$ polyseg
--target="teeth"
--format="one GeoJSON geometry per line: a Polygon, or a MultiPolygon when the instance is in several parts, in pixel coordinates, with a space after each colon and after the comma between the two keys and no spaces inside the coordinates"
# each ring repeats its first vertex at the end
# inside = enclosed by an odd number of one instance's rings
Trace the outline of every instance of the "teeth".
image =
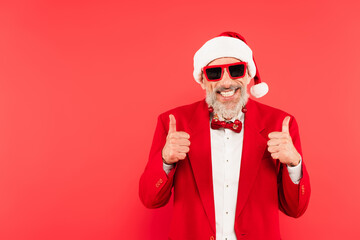
{"type": "Polygon", "coordinates": [[[224,97],[229,97],[233,95],[234,95],[235,91],[236,90],[231,90],[233,91],[221,92],[219,93],[224,97]]]}

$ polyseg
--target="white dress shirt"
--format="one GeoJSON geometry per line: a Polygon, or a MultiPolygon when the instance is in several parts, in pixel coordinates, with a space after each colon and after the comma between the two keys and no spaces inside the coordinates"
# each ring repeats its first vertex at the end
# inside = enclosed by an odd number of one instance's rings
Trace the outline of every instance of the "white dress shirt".
{"type": "MultiPolygon", "coordinates": [[[[229,129],[210,129],[211,141],[212,172],[213,180],[214,201],[215,209],[216,231],[216,240],[236,240],[235,230],[234,232],[235,215],[240,171],[244,132],[244,115],[241,111],[239,115],[236,119],[238,119],[242,122],[243,128],[239,134],[229,129]]],[[[288,167],[289,175],[292,181],[296,184],[298,184],[301,178],[301,163],[294,167],[288,167]]],[[[173,167],[173,165],[168,165],[164,163],[163,166],[164,171],[168,174],[173,167]]]]}
{"type": "MultiPolygon", "coordinates": [[[[211,148],[213,179],[214,202],[215,206],[216,232],[216,239],[236,240],[236,237],[234,229],[235,217],[239,179],[244,132],[243,128],[239,134],[229,129],[225,128],[226,129],[210,129],[211,141],[211,148]]],[[[244,115],[242,111],[238,118],[244,124],[244,115]]]]}

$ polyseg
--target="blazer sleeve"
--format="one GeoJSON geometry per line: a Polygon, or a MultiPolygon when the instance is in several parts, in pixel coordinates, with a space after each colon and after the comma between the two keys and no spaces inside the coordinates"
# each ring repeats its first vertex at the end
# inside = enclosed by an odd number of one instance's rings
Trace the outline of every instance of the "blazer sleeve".
{"type": "Polygon", "coordinates": [[[292,116],[290,124],[290,134],[292,138],[293,143],[295,147],[302,157],[302,177],[299,184],[294,184],[291,179],[288,172],[287,168],[285,164],[280,164],[280,173],[278,176],[279,202],[279,206],[280,210],[289,216],[297,218],[301,216],[306,210],[309,202],[311,192],[309,175],[307,171],[302,153],[299,133],[298,126],[296,120],[292,116]]]}
{"type": "Polygon", "coordinates": [[[139,195],[142,202],[147,208],[157,208],[166,205],[170,198],[176,166],[172,169],[168,175],[167,175],[163,169],[162,153],[162,149],[165,144],[168,130],[164,126],[164,122],[161,114],[158,118],[157,124],[151,148],[149,156],[148,162],[142,175],[140,179],[139,186],[139,195]]]}

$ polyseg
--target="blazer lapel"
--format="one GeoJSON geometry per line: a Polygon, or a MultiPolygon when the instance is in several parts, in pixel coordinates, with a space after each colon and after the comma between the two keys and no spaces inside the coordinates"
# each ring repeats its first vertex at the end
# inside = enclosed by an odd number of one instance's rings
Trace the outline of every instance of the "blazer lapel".
{"type": "Polygon", "coordinates": [[[267,142],[266,138],[259,133],[264,129],[261,121],[261,117],[255,104],[250,98],[246,106],[248,110],[245,115],[244,126],[244,136],[242,156],[241,162],[240,173],[237,202],[236,213],[236,217],[239,216],[246,202],[254,182],[265,151],[266,150],[267,142]]]}
{"type": "Polygon", "coordinates": [[[212,168],[211,159],[210,127],[210,120],[209,116],[208,107],[205,101],[201,101],[194,113],[194,114],[189,127],[191,129],[190,136],[191,145],[190,146],[190,150],[188,154],[193,173],[204,209],[209,220],[211,227],[215,233],[215,212],[213,190],[212,168]]]}

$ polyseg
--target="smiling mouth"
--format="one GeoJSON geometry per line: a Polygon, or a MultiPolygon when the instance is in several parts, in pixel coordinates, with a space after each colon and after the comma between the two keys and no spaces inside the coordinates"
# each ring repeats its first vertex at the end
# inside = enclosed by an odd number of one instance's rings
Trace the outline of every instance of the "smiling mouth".
{"type": "Polygon", "coordinates": [[[226,98],[227,97],[232,97],[235,93],[235,92],[239,90],[241,88],[237,88],[233,89],[230,89],[222,91],[217,91],[217,93],[221,95],[221,96],[226,98]]]}

